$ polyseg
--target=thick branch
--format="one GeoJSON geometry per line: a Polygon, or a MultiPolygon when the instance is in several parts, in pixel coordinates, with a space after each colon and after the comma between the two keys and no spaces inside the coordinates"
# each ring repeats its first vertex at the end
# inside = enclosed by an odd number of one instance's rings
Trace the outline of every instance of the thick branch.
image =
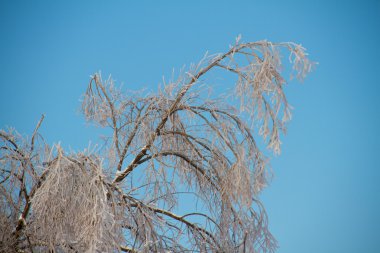
{"type": "Polygon", "coordinates": [[[170,115],[176,108],[189,89],[198,81],[198,79],[214,67],[221,61],[236,51],[247,46],[251,44],[242,44],[236,47],[238,48],[232,47],[228,52],[224,54],[219,56],[215,59],[207,66],[199,71],[195,76],[193,76],[188,84],[184,85],[180,92],[178,93],[176,98],[174,102],[173,102],[171,106],[162,118],[155,131],[148,140],[147,144],[140,151],[133,160],[123,172],[117,175],[113,181],[115,183],[122,181],[126,177],[132,172],[139,160],[143,158],[146,154],[155,140],[166,123],[170,115]]]}

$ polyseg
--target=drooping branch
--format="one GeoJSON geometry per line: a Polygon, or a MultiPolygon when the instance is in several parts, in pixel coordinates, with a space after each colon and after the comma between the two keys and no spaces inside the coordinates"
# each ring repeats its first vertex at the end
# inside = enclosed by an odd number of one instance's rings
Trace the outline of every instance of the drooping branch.
{"type": "MultiPolygon", "coordinates": [[[[238,44],[231,48],[227,53],[219,55],[211,60],[209,64],[192,74],[188,83],[183,85],[168,109],[163,113],[162,117],[154,131],[150,135],[146,143],[127,167],[115,177],[114,182],[120,182],[135,168],[137,163],[145,156],[166,123],[169,117],[178,107],[182,99],[191,88],[199,79],[202,76],[215,67],[222,67],[237,74],[245,80],[247,84],[238,84],[238,87],[249,85],[246,88],[240,87],[240,89],[247,90],[252,83],[254,88],[253,92],[253,96],[254,101],[247,102],[254,102],[258,99],[257,105],[264,103],[269,114],[272,118],[273,126],[273,130],[269,145],[269,147],[273,147],[276,153],[279,152],[278,127],[276,119],[281,105],[280,101],[284,102],[285,110],[284,121],[288,118],[289,111],[286,100],[281,87],[284,82],[283,78],[279,75],[278,70],[280,62],[275,48],[280,47],[287,47],[295,57],[294,61],[295,63],[294,68],[300,73],[304,73],[310,70],[312,65],[306,58],[302,47],[291,43],[280,43],[276,44],[263,41],[265,42],[256,42],[252,43],[238,44]],[[257,66],[252,62],[247,66],[251,68],[238,70],[228,66],[224,66],[221,62],[227,57],[231,60],[228,64],[233,64],[235,54],[248,54],[256,59],[257,66]],[[262,92],[271,92],[275,94],[274,99],[277,100],[277,95],[281,98],[276,105],[276,112],[273,111],[263,95],[262,92]],[[261,47],[262,49],[263,59],[259,58],[254,50],[261,47]],[[250,49],[250,54],[243,50],[250,49]],[[270,51],[270,48],[274,50],[272,55],[270,51]],[[271,61],[271,56],[275,59],[271,61]],[[270,85],[274,82],[274,86],[270,85]],[[270,87],[276,87],[273,89],[270,87]]],[[[304,78],[304,74],[297,74],[300,78],[304,78]]],[[[241,93],[242,98],[248,95],[241,93]]],[[[266,131],[262,131],[266,139],[266,131]]]]}

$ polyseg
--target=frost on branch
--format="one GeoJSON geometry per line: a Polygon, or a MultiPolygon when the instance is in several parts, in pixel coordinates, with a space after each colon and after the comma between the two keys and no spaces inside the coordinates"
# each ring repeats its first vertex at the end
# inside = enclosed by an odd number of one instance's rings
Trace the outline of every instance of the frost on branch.
{"type": "Polygon", "coordinates": [[[121,225],[120,216],[122,212],[121,206],[104,181],[105,177],[102,173],[102,168],[100,160],[95,157],[87,156],[83,154],[78,154],[74,156],[66,156],[62,154],[62,150],[58,146],[58,155],[46,168],[49,172],[44,181],[36,192],[31,202],[33,207],[33,210],[31,218],[32,222],[28,232],[34,235],[38,241],[44,242],[50,250],[55,250],[60,249],[66,252],[110,252],[120,246],[123,241],[121,231],[121,225]]]}
{"type": "Polygon", "coordinates": [[[286,82],[283,72],[287,72],[301,80],[310,72],[313,63],[309,61],[304,48],[294,43],[273,43],[265,41],[242,43],[239,40],[224,53],[204,57],[198,64],[192,65],[155,92],[124,92],[116,86],[111,78],[104,80],[98,72],[91,79],[83,98],[82,110],[87,120],[112,130],[101,151],[95,154],[79,153],[66,156],[59,147],[54,153],[49,147],[45,148],[50,155],[41,155],[45,151],[34,140],[37,135],[38,125],[30,142],[24,140],[22,146],[12,133],[0,132],[1,148],[1,198],[6,207],[0,210],[0,219],[12,227],[9,243],[0,247],[14,247],[29,252],[36,250],[49,250],[61,252],[187,252],[273,252],[277,247],[276,241],[268,229],[268,222],[265,210],[258,195],[267,184],[270,173],[269,159],[264,153],[258,138],[262,138],[268,148],[276,154],[280,152],[280,135],[285,132],[287,122],[291,117],[291,109],[284,91],[286,82]],[[208,91],[207,74],[214,70],[219,74],[231,74],[237,79],[227,97],[208,91]],[[280,56],[286,52],[292,68],[287,69],[280,56]],[[191,208],[182,208],[184,199],[186,207],[193,204],[191,208]]]}

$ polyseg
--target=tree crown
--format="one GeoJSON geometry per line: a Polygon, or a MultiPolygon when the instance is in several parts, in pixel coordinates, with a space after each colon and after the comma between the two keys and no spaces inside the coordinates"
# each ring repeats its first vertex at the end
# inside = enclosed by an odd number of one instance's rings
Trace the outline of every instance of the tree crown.
{"type": "Polygon", "coordinates": [[[98,152],[87,151],[67,154],[58,145],[51,147],[44,143],[38,132],[43,116],[30,139],[24,138],[12,130],[0,132],[1,150],[0,196],[2,203],[0,211],[1,228],[4,232],[0,247],[2,251],[22,250],[31,252],[47,249],[52,251],[77,252],[117,251],[134,252],[183,252],[188,250],[206,252],[272,252],[276,247],[276,241],[268,230],[267,217],[258,195],[267,184],[270,171],[268,160],[257,143],[257,137],[261,135],[268,148],[276,154],[280,153],[280,133],[286,131],[286,123],[291,117],[291,109],[284,92],[285,80],[281,74],[283,68],[281,53],[286,50],[292,67],[291,75],[301,80],[311,71],[313,65],[302,46],[294,43],[273,43],[266,41],[242,43],[239,37],[227,52],[205,57],[155,93],[124,93],[115,86],[112,79],[103,80],[99,72],[92,76],[83,98],[82,111],[88,121],[112,130],[112,134],[106,138],[104,149],[98,152]],[[204,76],[209,72],[218,69],[237,76],[233,96],[215,96],[206,92],[207,86],[204,76]],[[176,214],[183,199],[196,202],[194,210],[187,210],[176,214]],[[230,102],[235,98],[239,99],[239,103],[230,102]]]}

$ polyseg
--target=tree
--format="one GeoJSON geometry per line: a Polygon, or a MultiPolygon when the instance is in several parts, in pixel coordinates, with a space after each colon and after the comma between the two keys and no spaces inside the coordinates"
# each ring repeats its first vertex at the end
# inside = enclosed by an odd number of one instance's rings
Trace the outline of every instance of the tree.
{"type": "Polygon", "coordinates": [[[273,43],[265,41],[241,43],[239,37],[226,53],[206,56],[199,63],[180,73],[177,79],[167,83],[155,93],[124,92],[115,86],[112,79],[103,80],[98,72],[92,77],[83,98],[82,111],[88,121],[111,130],[102,148],[94,151],[90,149],[77,153],[67,153],[58,145],[50,146],[45,143],[38,130],[43,120],[43,115],[30,138],[22,137],[14,130],[1,130],[0,227],[1,231],[0,252],[112,252],[116,251],[131,252],[273,252],[276,247],[276,241],[268,230],[267,216],[259,198],[260,191],[267,185],[270,169],[267,156],[258,148],[257,139],[260,135],[269,149],[276,153],[280,152],[280,133],[285,131],[285,124],[290,118],[290,109],[284,91],[285,80],[280,74],[282,67],[280,55],[281,51],[288,51],[290,61],[293,67],[291,73],[301,79],[310,71],[313,64],[309,61],[303,47],[293,43],[273,43]],[[218,74],[229,73],[237,77],[234,95],[213,95],[203,77],[213,70],[219,70],[218,74]],[[189,209],[182,206],[184,201],[195,206],[189,209]]]}

